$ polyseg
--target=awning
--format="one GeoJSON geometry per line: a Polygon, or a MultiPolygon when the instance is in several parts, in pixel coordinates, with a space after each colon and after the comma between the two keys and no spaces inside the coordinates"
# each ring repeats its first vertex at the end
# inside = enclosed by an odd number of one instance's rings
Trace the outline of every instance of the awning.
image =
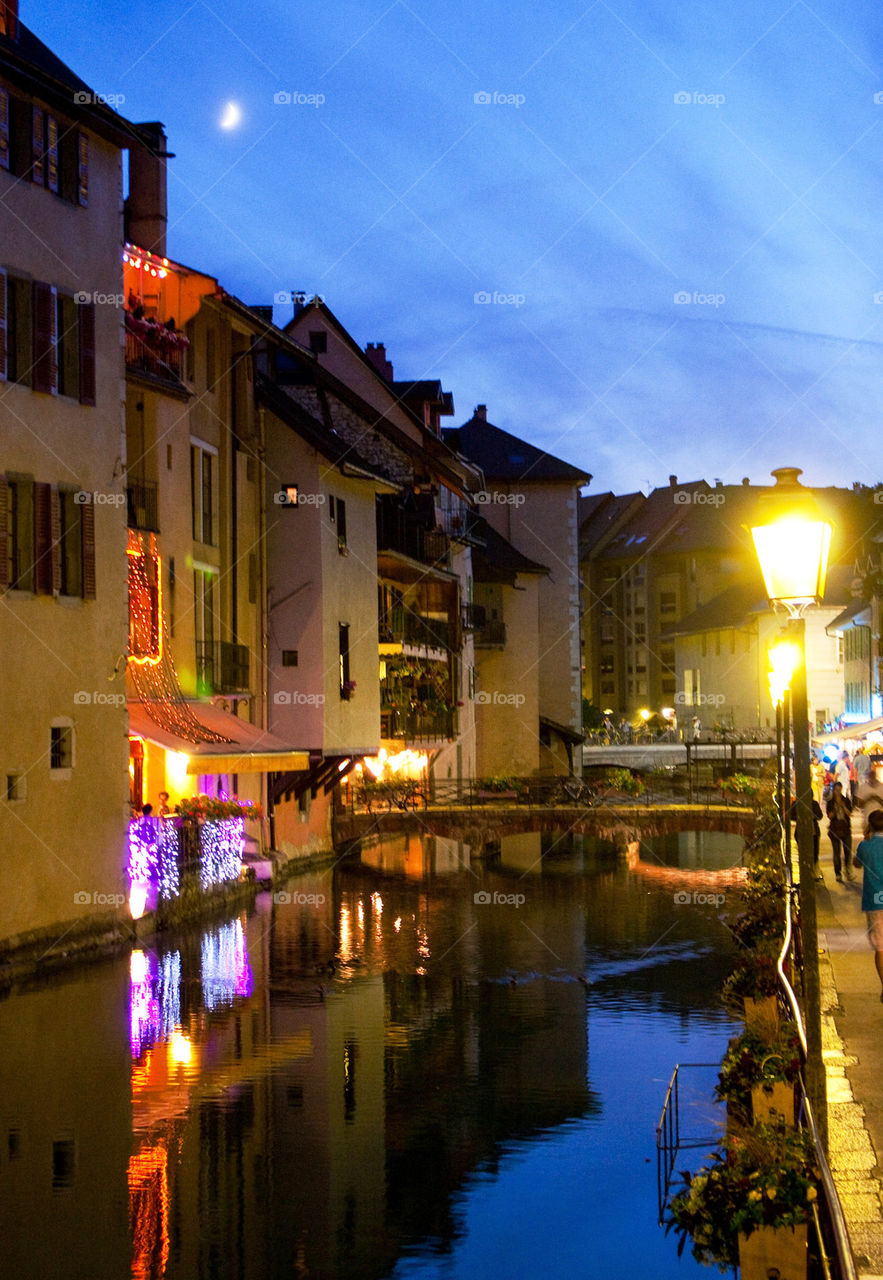
{"type": "Polygon", "coordinates": [[[870,602],[860,599],[854,599],[845,609],[826,625],[826,631],[828,635],[840,634],[849,624],[860,625],[868,625],[870,621],[870,602]],[[863,613],[868,615],[862,619],[863,613]]]}
{"type": "Polygon", "coordinates": [[[151,703],[131,698],[128,703],[130,734],[151,742],[164,749],[184,754],[189,758],[186,771],[189,775],[308,770],[310,763],[309,751],[296,749],[267,731],[263,730],[211,703],[194,700],[187,700],[188,710],[205,728],[231,741],[215,743],[194,743],[161,726],[163,712],[158,704],[155,709],[155,718],[151,714],[151,703]]]}
{"type": "Polygon", "coordinates": [[[819,735],[813,735],[813,741],[821,744],[845,740],[862,738],[875,731],[883,731],[883,716],[869,721],[848,725],[839,730],[819,735]]]}
{"type": "Polygon", "coordinates": [[[560,723],[543,716],[539,716],[539,722],[541,727],[545,727],[555,733],[564,741],[573,744],[577,744],[582,743],[585,739],[585,732],[576,730],[571,727],[560,723]]]}

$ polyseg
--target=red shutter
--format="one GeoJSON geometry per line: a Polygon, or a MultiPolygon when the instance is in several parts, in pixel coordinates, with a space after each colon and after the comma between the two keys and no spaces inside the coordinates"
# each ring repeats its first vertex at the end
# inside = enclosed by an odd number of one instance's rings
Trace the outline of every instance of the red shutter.
{"type": "Polygon", "coordinates": [[[51,519],[51,486],[47,483],[36,482],[34,486],[34,521],[35,529],[34,538],[35,556],[34,589],[36,595],[48,595],[52,593],[52,542],[51,519]]]}
{"type": "Polygon", "coordinates": [[[0,590],[7,590],[9,583],[8,543],[8,483],[5,476],[0,476],[0,590]]]}
{"type": "Polygon", "coordinates": [[[77,133],[77,202],[84,207],[88,206],[89,191],[88,178],[88,137],[83,133],[77,133]]]}
{"type": "Polygon", "coordinates": [[[46,185],[49,190],[57,194],[59,190],[59,126],[57,118],[47,113],[45,121],[45,175],[46,185]]]}
{"type": "Polygon", "coordinates": [[[7,276],[5,270],[0,267],[0,383],[7,380],[7,330],[8,324],[7,317],[8,313],[7,294],[7,276]]]}
{"type": "Polygon", "coordinates": [[[34,106],[32,114],[32,159],[31,178],[33,182],[43,186],[45,179],[45,113],[42,108],[34,106]]]}
{"type": "Polygon", "coordinates": [[[93,502],[81,505],[82,553],[83,587],[83,599],[94,600],[96,596],[94,509],[93,502]]]}
{"type": "Polygon", "coordinates": [[[79,368],[79,399],[82,404],[95,405],[96,401],[95,303],[82,303],[77,306],[78,324],[79,368]]]}
{"type": "Polygon", "coordinates": [[[0,169],[10,170],[10,103],[8,90],[0,88],[0,169]]]}
{"type": "Polygon", "coordinates": [[[33,306],[34,318],[33,341],[33,391],[57,394],[57,355],[56,351],[57,329],[57,304],[56,289],[51,285],[36,281],[33,285],[33,306]]]}
{"type": "Polygon", "coordinates": [[[60,594],[62,582],[62,568],[61,559],[62,549],[61,536],[61,498],[57,490],[50,490],[50,528],[51,550],[51,588],[54,595],[60,594]]]}

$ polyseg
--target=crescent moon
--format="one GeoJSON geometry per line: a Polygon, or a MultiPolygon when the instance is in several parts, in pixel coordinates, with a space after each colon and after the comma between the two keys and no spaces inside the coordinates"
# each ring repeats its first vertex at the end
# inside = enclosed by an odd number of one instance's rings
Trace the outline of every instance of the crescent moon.
{"type": "Polygon", "coordinates": [[[225,106],[223,114],[220,121],[220,127],[226,130],[231,130],[237,127],[241,123],[242,117],[242,111],[240,107],[237,103],[230,101],[225,106]]]}

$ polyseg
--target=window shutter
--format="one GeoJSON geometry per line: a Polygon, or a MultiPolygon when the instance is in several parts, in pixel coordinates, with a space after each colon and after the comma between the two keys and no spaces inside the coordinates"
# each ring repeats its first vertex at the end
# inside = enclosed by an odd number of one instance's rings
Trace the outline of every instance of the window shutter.
{"type": "Polygon", "coordinates": [[[51,551],[51,587],[53,595],[57,595],[61,592],[62,578],[62,566],[61,562],[62,546],[61,513],[61,497],[58,491],[50,489],[50,529],[51,551]]]}
{"type": "Polygon", "coordinates": [[[84,303],[77,306],[78,322],[79,372],[79,399],[81,404],[96,405],[96,386],[95,317],[95,303],[84,303]]]}
{"type": "Polygon", "coordinates": [[[39,185],[44,185],[45,179],[45,113],[42,108],[34,106],[32,113],[32,159],[31,178],[33,182],[39,185]]]}
{"type": "Polygon", "coordinates": [[[5,476],[0,476],[0,590],[7,590],[9,586],[8,538],[8,483],[5,476]]]}
{"type": "Polygon", "coordinates": [[[10,103],[8,90],[0,88],[0,169],[8,171],[10,167],[10,103]]]}
{"type": "Polygon", "coordinates": [[[88,207],[89,197],[88,170],[88,136],[81,132],[77,136],[77,202],[84,207],[88,207]]]}
{"type": "Polygon", "coordinates": [[[57,358],[56,351],[57,329],[57,300],[55,287],[36,280],[33,285],[34,326],[33,331],[33,390],[55,395],[57,391],[57,358]]]}
{"type": "Polygon", "coordinates": [[[59,126],[57,118],[47,113],[45,120],[45,175],[46,185],[49,190],[57,194],[59,190],[59,126]]]}
{"type": "Polygon", "coordinates": [[[96,600],[95,543],[94,518],[94,506],[91,501],[81,505],[82,554],[83,582],[83,598],[89,600],[96,600]]]}
{"type": "Polygon", "coordinates": [[[7,278],[5,270],[0,267],[0,382],[7,381],[7,331],[8,327],[7,278]]]}
{"type": "Polygon", "coordinates": [[[34,536],[35,556],[34,588],[35,594],[48,595],[52,593],[52,545],[50,504],[51,500],[51,486],[47,483],[37,482],[34,486],[34,518],[35,532],[34,536]]]}

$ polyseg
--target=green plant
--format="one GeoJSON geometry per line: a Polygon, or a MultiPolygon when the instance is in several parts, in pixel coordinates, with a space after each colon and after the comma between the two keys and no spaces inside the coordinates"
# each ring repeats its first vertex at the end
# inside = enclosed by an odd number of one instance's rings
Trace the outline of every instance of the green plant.
{"type": "Polygon", "coordinates": [[[722,790],[730,790],[740,794],[753,797],[761,790],[761,780],[739,772],[720,779],[719,785],[722,790]]]}
{"type": "Polygon", "coordinates": [[[788,1228],[808,1221],[812,1203],[817,1198],[820,1175],[810,1137],[804,1132],[775,1122],[760,1122],[725,1139],[718,1150],[711,1154],[711,1163],[695,1174],[683,1173],[685,1187],[671,1200],[666,1219],[666,1231],[673,1229],[679,1234],[678,1255],[682,1254],[688,1237],[692,1242],[692,1254],[699,1263],[717,1265],[722,1272],[737,1263],[737,1233],[749,1235],[759,1227],[788,1228]]]}
{"type": "Polygon", "coordinates": [[[745,946],[751,948],[779,942],[785,937],[785,909],[783,897],[768,890],[763,893],[743,899],[747,909],[730,923],[729,927],[737,940],[745,946]]]}
{"type": "Polygon", "coordinates": [[[801,1067],[800,1044],[795,1024],[789,1022],[781,1025],[777,1036],[771,1039],[764,1037],[755,1030],[747,1029],[739,1036],[731,1040],[721,1066],[715,1096],[720,1100],[725,1100],[747,1113],[751,1100],[751,1092],[754,1087],[767,1081],[783,1081],[792,1085],[796,1080],[801,1067]]]}
{"type": "Polygon", "coordinates": [[[634,774],[627,768],[612,768],[606,771],[605,779],[606,785],[612,788],[623,792],[628,795],[639,796],[645,791],[645,785],[642,779],[634,774]]]}
{"type": "Polygon", "coordinates": [[[744,952],[738,958],[733,970],[723,984],[722,997],[726,1004],[746,998],[761,999],[775,995],[778,989],[777,952],[773,948],[759,947],[758,949],[744,952]]]}

